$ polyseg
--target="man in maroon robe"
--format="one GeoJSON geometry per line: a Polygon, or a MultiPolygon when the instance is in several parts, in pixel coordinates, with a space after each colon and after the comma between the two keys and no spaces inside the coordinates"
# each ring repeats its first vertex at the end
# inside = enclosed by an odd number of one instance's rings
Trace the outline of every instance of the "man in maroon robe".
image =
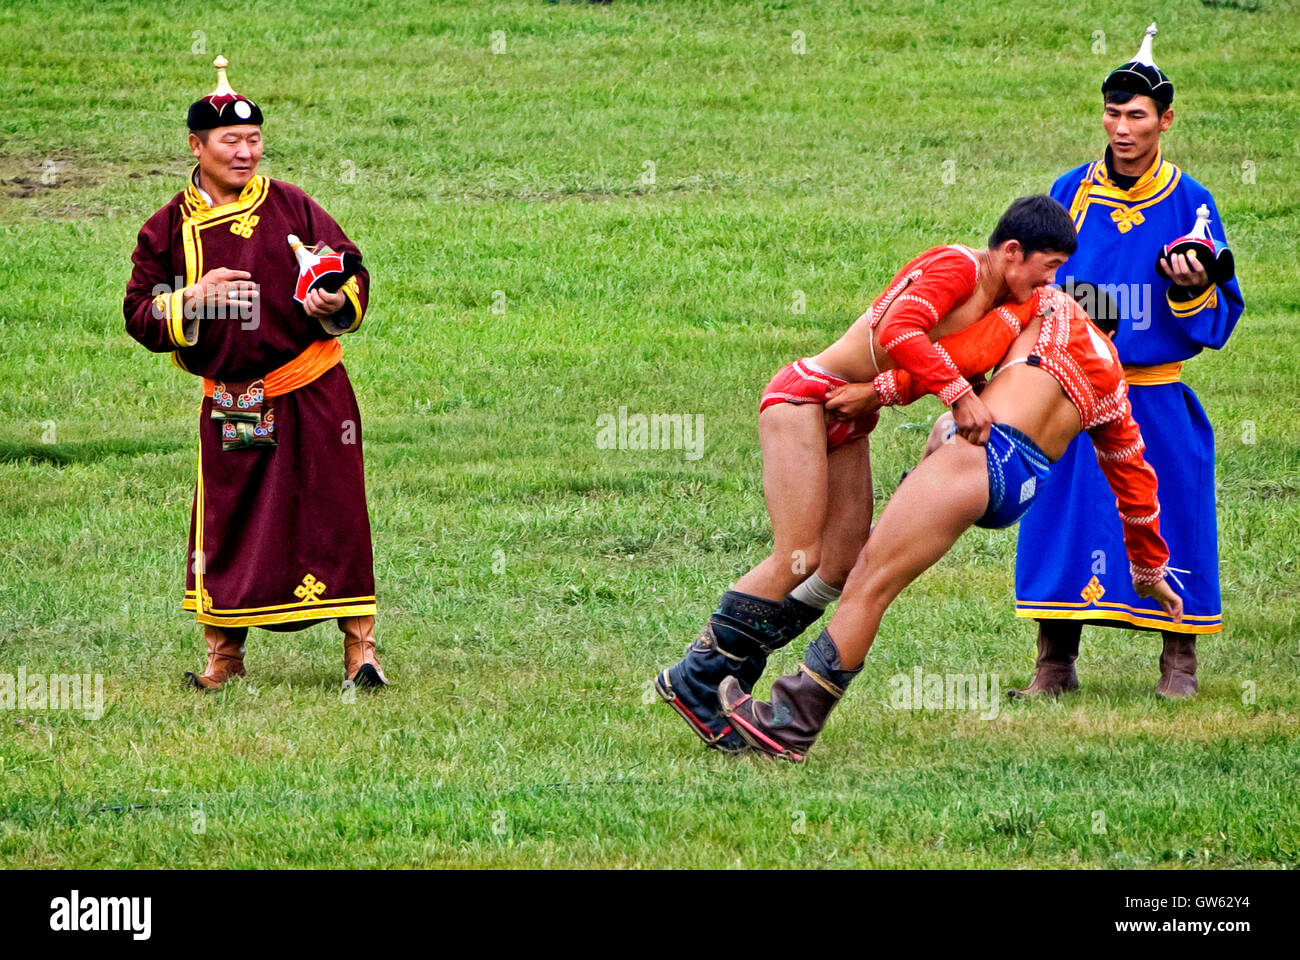
{"type": "Polygon", "coordinates": [[[344,680],[363,687],[387,684],[375,654],[373,557],[365,497],[359,408],[341,359],[339,336],[359,328],[368,302],[368,273],[360,268],[332,293],[324,283],[295,300],[299,263],[289,237],[359,258],[359,251],[330,216],[298,187],[255,174],[262,152],[260,108],[228,86],[224,58],[217,58],[218,87],[189,110],[190,147],[198,161],[185,188],[145,223],[139,234],[124,304],[127,332],[151,351],[169,352],[179,367],[203,379],[197,483],[190,532],[184,605],[204,627],[209,657],[203,674],[185,674],[198,689],[216,689],[233,675],[244,676],[243,654],[249,626],[291,631],[335,618],[344,634],[344,680]]]}

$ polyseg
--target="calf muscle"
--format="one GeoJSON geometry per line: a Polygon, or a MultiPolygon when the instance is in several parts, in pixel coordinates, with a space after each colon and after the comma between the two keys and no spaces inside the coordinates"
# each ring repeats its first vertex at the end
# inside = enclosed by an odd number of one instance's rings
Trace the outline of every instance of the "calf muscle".
{"type": "Polygon", "coordinates": [[[878,631],[881,618],[892,600],[910,583],[945,554],[960,535],[980,517],[988,505],[988,478],[984,449],[956,437],[927,456],[899,487],[882,513],[859,560],[848,579],[842,599],[828,627],[846,669],[856,668],[863,661],[878,631]]]}

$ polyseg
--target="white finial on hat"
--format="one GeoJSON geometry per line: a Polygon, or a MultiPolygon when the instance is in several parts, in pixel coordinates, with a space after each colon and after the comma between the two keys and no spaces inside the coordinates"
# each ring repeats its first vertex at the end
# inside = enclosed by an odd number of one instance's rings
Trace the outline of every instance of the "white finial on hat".
{"type": "Polygon", "coordinates": [[[1152,22],[1146,30],[1138,52],[1134,58],[1134,62],[1155,68],[1153,57],[1153,39],[1157,32],[1156,22],[1152,22]]]}
{"type": "Polygon", "coordinates": [[[1191,232],[1188,236],[1202,240],[1209,241],[1208,225],[1210,218],[1209,207],[1203,203],[1197,208],[1197,220],[1195,225],[1191,232]]]}

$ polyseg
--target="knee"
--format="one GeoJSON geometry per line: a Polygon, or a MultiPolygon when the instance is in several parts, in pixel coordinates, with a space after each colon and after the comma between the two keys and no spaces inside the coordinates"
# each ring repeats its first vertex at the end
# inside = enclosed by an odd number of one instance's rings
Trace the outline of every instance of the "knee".
{"type": "Polygon", "coordinates": [[[945,412],[936,421],[927,441],[925,452],[926,457],[932,453],[950,439],[955,428],[955,419],[950,412],[945,412]]]}

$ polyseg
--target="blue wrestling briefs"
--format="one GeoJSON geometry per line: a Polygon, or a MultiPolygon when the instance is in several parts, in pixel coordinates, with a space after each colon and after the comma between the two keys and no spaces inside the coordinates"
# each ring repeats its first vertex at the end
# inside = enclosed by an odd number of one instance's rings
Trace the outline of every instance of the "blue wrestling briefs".
{"type": "Polygon", "coordinates": [[[986,448],[986,460],[988,473],[989,499],[986,512],[975,522],[976,526],[993,529],[1007,527],[1017,522],[1032,504],[1047,481],[1052,462],[1028,436],[1012,427],[995,423],[991,428],[986,448]]]}

